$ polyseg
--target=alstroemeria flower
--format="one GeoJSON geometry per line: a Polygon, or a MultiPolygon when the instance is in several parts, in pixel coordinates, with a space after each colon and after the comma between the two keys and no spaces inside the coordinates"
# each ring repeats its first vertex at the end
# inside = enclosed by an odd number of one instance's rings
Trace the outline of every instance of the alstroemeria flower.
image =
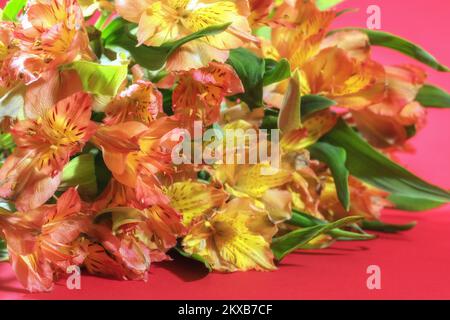
{"type": "Polygon", "coordinates": [[[18,44],[13,35],[15,25],[12,22],[0,21],[0,93],[2,96],[4,92],[15,84],[16,80],[12,71],[10,67],[11,59],[14,54],[18,49],[18,44]]]}
{"type": "Polygon", "coordinates": [[[172,150],[179,141],[173,141],[171,134],[177,131],[179,120],[168,117],[163,117],[154,121],[147,126],[140,122],[131,121],[125,122],[112,126],[103,126],[99,128],[93,138],[93,142],[103,151],[103,157],[108,168],[119,182],[135,190],[137,199],[145,205],[149,205],[163,202],[167,203],[167,199],[163,194],[161,190],[160,176],[169,173],[173,170],[171,155],[172,150]]]}
{"type": "Polygon", "coordinates": [[[419,90],[423,85],[427,76],[424,71],[417,67],[409,65],[399,66],[385,67],[387,79],[387,91],[386,96],[381,102],[371,105],[367,108],[362,110],[352,112],[353,117],[359,130],[370,143],[375,146],[381,148],[385,148],[402,145],[408,138],[406,127],[415,125],[416,129],[420,129],[424,122],[426,111],[415,99],[419,90]]]}
{"type": "Polygon", "coordinates": [[[273,259],[273,254],[270,247],[272,237],[276,234],[277,230],[276,226],[269,220],[267,211],[255,206],[250,199],[241,199],[237,198],[227,204],[219,211],[209,218],[194,225],[182,242],[184,251],[190,254],[195,254],[201,257],[215,270],[225,272],[246,271],[251,270],[268,271],[276,269],[273,259]]]}
{"type": "Polygon", "coordinates": [[[314,1],[306,0],[294,3],[283,2],[276,10],[274,20],[279,22],[279,27],[275,26],[272,31],[272,44],[280,56],[289,60],[293,69],[300,68],[312,57],[316,55],[319,51],[321,42],[325,36],[330,25],[336,16],[336,11],[321,11],[317,9],[314,1]]]}
{"type": "Polygon", "coordinates": [[[222,206],[228,198],[229,195],[221,188],[217,188],[212,185],[188,180],[190,181],[182,181],[174,183],[165,188],[165,194],[169,197],[171,206],[172,206],[182,214],[183,219],[183,223],[185,226],[189,226],[200,218],[202,218],[213,210],[222,206]]]}
{"type": "Polygon", "coordinates": [[[236,73],[230,65],[212,62],[206,67],[198,69],[193,69],[183,72],[173,73],[164,79],[160,84],[161,87],[169,87],[176,83],[172,99],[174,113],[179,115],[182,126],[188,129],[192,129],[194,121],[201,121],[204,127],[211,125],[219,120],[221,104],[226,96],[234,95],[244,91],[241,81],[236,73]]]}
{"type": "Polygon", "coordinates": [[[81,202],[76,190],[72,188],[59,197],[55,205],[45,205],[33,210],[11,214],[0,214],[0,227],[7,241],[10,260],[17,277],[21,284],[30,291],[48,291],[52,289],[54,279],[58,272],[65,273],[68,266],[76,264],[73,243],[82,232],[86,232],[88,221],[81,211],[81,202]]]}
{"type": "Polygon", "coordinates": [[[357,59],[339,47],[335,46],[324,49],[304,64],[301,70],[302,78],[303,94],[322,94],[336,101],[339,106],[346,107],[353,109],[361,109],[369,105],[382,99],[385,92],[384,82],[385,78],[384,68],[379,64],[369,59],[362,61],[357,59]]]}
{"type": "Polygon", "coordinates": [[[182,236],[185,231],[180,213],[170,206],[164,203],[160,203],[149,206],[140,203],[136,197],[134,192],[127,187],[112,179],[107,188],[96,202],[92,209],[97,212],[111,212],[111,230],[112,234],[121,241],[132,242],[145,249],[150,257],[151,261],[159,261],[167,259],[166,252],[176,245],[178,237],[182,236]]]}
{"type": "Polygon", "coordinates": [[[112,125],[127,121],[138,121],[145,124],[149,124],[156,119],[163,110],[163,99],[162,95],[152,83],[147,81],[139,80],[138,81],[119,93],[117,97],[110,102],[105,109],[106,117],[104,121],[107,125],[112,125]]]}
{"type": "Polygon", "coordinates": [[[0,196],[14,199],[17,208],[22,211],[39,207],[49,199],[55,193],[60,181],[60,174],[72,155],[79,152],[95,131],[96,125],[90,121],[91,113],[91,100],[88,94],[82,93],[77,93],[60,101],[54,106],[46,110],[35,120],[25,120],[17,122],[11,131],[17,146],[12,155],[8,157],[6,161],[0,170],[0,196]]]}
{"type": "Polygon", "coordinates": [[[137,36],[139,43],[151,46],[158,46],[170,41],[174,41],[210,26],[232,23],[227,30],[219,34],[195,40],[184,45],[172,54],[167,64],[168,70],[185,70],[202,67],[213,61],[225,62],[228,57],[228,50],[242,46],[245,40],[254,40],[247,19],[249,12],[247,0],[228,0],[224,1],[196,0],[117,0],[116,8],[120,15],[128,20],[139,24],[137,36]]]}
{"type": "Polygon", "coordinates": [[[224,184],[227,191],[232,195],[239,198],[248,198],[252,199],[256,206],[263,208],[267,210],[272,221],[276,223],[284,221],[289,219],[291,215],[291,196],[289,192],[283,189],[291,180],[291,172],[286,170],[273,168],[266,163],[252,165],[242,164],[220,164],[215,166],[214,174],[218,181],[224,184]]]}
{"type": "Polygon", "coordinates": [[[367,185],[352,177],[349,178],[349,185],[351,204],[349,212],[346,211],[338,199],[335,183],[330,174],[322,176],[323,183],[320,195],[319,207],[324,216],[331,221],[337,220],[352,215],[358,215],[370,220],[379,219],[381,215],[381,211],[386,207],[390,205],[390,203],[387,199],[388,193],[379,189],[367,185]]]}
{"type": "Polygon", "coordinates": [[[15,71],[19,78],[24,79],[25,83],[30,83],[40,78],[45,71],[54,69],[63,64],[68,63],[80,58],[91,59],[92,53],[89,48],[89,40],[86,32],[84,28],[84,20],[82,12],[76,0],[36,0],[29,3],[22,18],[20,23],[14,33],[16,38],[20,43],[20,53],[16,55],[12,61],[11,66],[15,71]]]}

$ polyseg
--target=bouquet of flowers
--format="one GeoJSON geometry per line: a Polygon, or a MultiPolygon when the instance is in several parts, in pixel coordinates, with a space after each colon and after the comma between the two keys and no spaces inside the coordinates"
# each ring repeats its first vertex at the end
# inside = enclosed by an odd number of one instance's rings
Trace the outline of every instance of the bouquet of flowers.
{"type": "Polygon", "coordinates": [[[121,279],[146,280],[150,264],[183,256],[199,261],[199,266],[220,272],[276,270],[279,262],[293,251],[325,248],[338,241],[375,239],[370,230],[392,232],[411,229],[414,225],[383,224],[379,216],[385,206],[408,210],[426,210],[449,202],[450,193],[415,176],[392,160],[392,152],[406,149],[408,142],[424,125],[427,107],[450,108],[450,97],[444,90],[426,83],[426,73],[415,65],[385,66],[371,58],[371,46],[384,46],[401,52],[441,72],[450,71],[422,48],[395,35],[380,31],[350,28],[330,30],[332,22],[347,11],[334,9],[337,0],[115,0],[9,0],[0,12],[0,116],[1,123],[0,214],[0,260],[9,261],[20,282],[30,291],[48,291],[69,267],[77,266],[92,274],[121,279]]]}

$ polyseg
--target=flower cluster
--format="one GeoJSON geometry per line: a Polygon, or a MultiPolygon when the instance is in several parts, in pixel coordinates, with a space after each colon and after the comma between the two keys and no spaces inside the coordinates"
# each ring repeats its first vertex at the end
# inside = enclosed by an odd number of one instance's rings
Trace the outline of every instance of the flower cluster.
{"type": "Polygon", "coordinates": [[[330,30],[332,23],[342,12],[328,5],[337,1],[289,0],[124,0],[110,1],[45,0],[9,1],[0,16],[0,116],[1,123],[0,214],[0,245],[4,244],[8,252],[0,259],[9,260],[21,284],[31,291],[48,291],[69,266],[79,266],[96,275],[121,279],[146,280],[151,263],[172,259],[180,255],[197,260],[211,270],[223,272],[276,270],[278,262],[292,251],[324,248],[339,240],[369,240],[375,237],[363,230],[403,230],[411,226],[386,225],[379,219],[383,207],[427,209],[450,201],[450,193],[418,178],[391,160],[391,152],[408,148],[408,141],[425,124],[425,106],[448,107],[448,93],[425,82],[426,73],[414,65],[386,66],[371,58],[371,45],[389,45],[440,71],[448,70],[421,48],[401,38],[379,31],[356,29],[330,30]],[[204,141],[210,132],[216,133],[209,146],[204,141]]]}

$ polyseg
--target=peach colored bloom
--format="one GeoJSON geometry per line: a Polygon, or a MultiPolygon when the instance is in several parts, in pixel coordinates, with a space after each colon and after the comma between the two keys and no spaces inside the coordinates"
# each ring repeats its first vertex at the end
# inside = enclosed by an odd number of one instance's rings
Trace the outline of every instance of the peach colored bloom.
{"type": "Polygon", "coordinates": [[[0,170],[0,196],[14,199],[17,208],[23,211],[39,207],[49,199],[54,193],[59,184],[61,171],[68,162],[71,155],[79,152],[95,131],[96,125],[90,121],[91,113],[91,100],[88,94],[82,93],[76,93],[46,110],[36,119],[19,121],[11,130],[17,147],[11,156],[9,156],[0,170]]]}
{"type": "Polygon", "coordinates": [[[228,57],[228,50],[242,46],[246,40],[254,40],[246,17],[250,14],[247,0],[228,0],[224,1],[196,0],[120,0],[115,2],[117,11],[125,19],[139,24],[137,36],[139,43],[151,46],[159,46],[167,42],[174,41],[210,26],[232,23],[227,30],[219,34],[198,39],[185,44],[172,55],[167,64],[168,70],[185,70],[202,67],[214,60],[224,63],[228,57]]]}
{"type": "Polygon", "coordinates": [[[87,220],[85,215],[81,213],[81,202],[76,190],[72,188],[65,192],[57,201],[56,205],[45,205],[33,210],[11,214],[0,213],[0,226],[7,241],[11,264],[20,283],[30,291],[48,291],[52,289],[54,279],[59,271],[65,273],[68,266],[75,264],[75,257],[72,242],[76,240],[82,232],[87,232],[87,220]]]}

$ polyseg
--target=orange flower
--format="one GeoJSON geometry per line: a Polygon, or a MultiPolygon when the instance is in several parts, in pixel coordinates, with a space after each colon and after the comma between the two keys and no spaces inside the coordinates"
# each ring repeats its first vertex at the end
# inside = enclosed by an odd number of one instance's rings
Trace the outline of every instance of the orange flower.
{"type": "Polygon", "coordinates": [[[7,89],[12,87],[16,81],[15,77],[10,68],[11,59],[14,54],[18,49],[17,42],[14,38],[13,31],[14,33],[14,24],[10,22],[0,21],[0,83],[1,87],[5,87],[0,89],[0,95],[7,89]]]}
{"type": "Polygon", "coordinates": [[[112,212],[110,228],[113,235],[122,241],[135,242],[141,247],[144,247],[152,261],[160,261],[168,258],[165,253],[171,248],[176,245],[178,237],[184,234],[185,229],[182,223],[182,217],[176,210],[163,202],[154,204],[150,206],[145,205],[138,201],[135,194],[131,188],[127,187],[112,179],[107,188],[96,202],[92,208],[93,211],[108,212],[112,212]]]}
{"type": "Polygon", "coordinates": [[[12,128],[11,132],[15,140],[17,147],[13,153],[6,161],[0,170],[0,196],[14,199],[17,208],[22,211],[39,207],[49,199],[55,192],[60,180],[60,173],[69,160],[70,156],[80,151],[84,145],[95,131],[95,124],[90,121],[91,113],[91,100],[88,94],[78,93],[58,102],[55,106],[46,110],[35,120],[26,120],[20,121],[12,128]]]}
{"type": "Polygon", "coordinates": [[[152,83],[147,81],[139,80],[121,92],[105,109],[106,117],[104,121],[107,125],[113,125],[121,122],[130,121],[137,121],[148,124],[157,118],[157,117],[163,110],[163,99],[162,95],[152,83]]]}
{"type": "Polygon", "coordinates": [[[29,4],[22,19],[20,24],[15,31],[15,36],[20,42],[20,52],[13,60],[11,65],[20,79],[24,79],[26,83],[30,83],[41,77],[43,72],[54,69],[62,64],[69,63],[80,58],[91,59],[92,54],[89,48],[89,40],[86,32],[84,28],[84,20],[82,12],[76,0],[37,0],[29,4]]]}
{"type": "Polygon", "coordinates": [[[180,119],[183,127],[191,129],[194,121],[202,121],[204,127],[208,126],[219,120],[220,116],[220,107],[222,102],[225,97],[237,94],[244,91],[241,81],[233,69],[228,65],[212,62],[206,67],[198,69],[194,69],[184,72],[173,74],[164,80],[164,86],[170,85],[178,79],[178,84],[174,90],[172,100],[174,113],[180,115],[180,119]]]}
{"type": "Polygon", "coordinates": [[[316,8],[314,1],[307,0],[305,1],[298,1],[294,4],[290,4],[285,2],[277,8],[274,20],[279,22],[279,26],[272,29],[272,44],[281,56],[289,60],[293,69],[301,68],[304,63],[319,52],[321,42],[325,36],[328,28],[334,19],[336,15],[335,11],[321,11],[316,8]]]}
{"type": "Polygon", "coordinates": [[[217,1],[203,0],[199,1],[189,0],[118,0],[116,4],[116,8],[120,15],[128,20],[139,24],[137,35],[139,42],[151,46],[159,46],[167,42],[174,41],[210,26],[232,23],[227,30],[219,34],[191,41],[180,48],[171,56],[167,64],[168,70],[186,70],[205,66],[213,60],[223,62],[228,58],[228,50],[242,46],[245,40],[254,40],[246,17],[250,14],[247,0],[237,0],[217,1]]]}
{"type": "Polygon", "coordinates": [[[100,127],[93,138],[93,142],[103,151],[103,157],[108,168],[112,173],[115,179],[126,186],[135,190],[138,201],[147,206],[153,204],[167,201],[161,190],[160,183],[160,175],[166,174],[172,172],[172,165],[171,156],[172,148],[179,142],[171,140],[171,135],[178,126],[178,120],[168,117],[164,117],[153,121],[148,127],[141,122],[130,121],[111,126],[104,126],[100,127]]]}
{"type": "Polygon", "coordinates": [[[87,228],[86,216],[81,213],[81,202],[76,190],[72,188],[65,192],[57,201],[56,205],[46,205],[33,210],[11,214],[0,213],[0,227],[7,241],[11,264],[20,283],[30,291],[50,291],[53,285],[53,280],[57,272],[61,271],[65,273],[68,266],[76,264],[72,243],[77,239],[82,232],[86,232],[87,228]]]}
{"type": "Polygon", "coordinates": [[[358,128],[368,141],[373,145],[380,148],[387,148],[393,146],[398,146],[404,144],[408,138],[406,126],[415,126],[417,130],[422,127],[426,113],[425,109],[421,106],[418,102],[414,101],[419,90],[425,82],[426,76],[423,70],[417,67],[409,65],[400,66],[385,67],[387,79],[387,92],[385,97],[381,102],[370,105],[368,108],[358,111],[353,111],[352,114],[358,128]]]}

